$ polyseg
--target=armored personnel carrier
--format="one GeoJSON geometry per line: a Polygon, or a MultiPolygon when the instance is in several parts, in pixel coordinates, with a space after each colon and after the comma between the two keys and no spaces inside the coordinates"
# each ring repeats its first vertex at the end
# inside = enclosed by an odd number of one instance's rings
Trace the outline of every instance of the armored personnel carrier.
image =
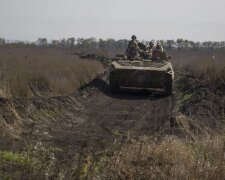
{"type": "Polygon", "coordinates": [[[112,92],[116,92],[120,90],[120,88],[130,88],[153,89],[162,89],[165,95],[166,96],[170,96],[172,93],[174,76],[174,72],[171,63],[167,61],[163,61],[141,60],[129,60],[121,58],[117,59],[115,59],[111,62],[109,70],[109,85],[110,89],[112,92]]]}

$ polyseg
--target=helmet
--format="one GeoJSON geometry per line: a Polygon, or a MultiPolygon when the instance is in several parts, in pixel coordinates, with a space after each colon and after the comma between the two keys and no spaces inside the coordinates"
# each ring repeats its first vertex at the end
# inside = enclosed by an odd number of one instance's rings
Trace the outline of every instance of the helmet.
{"type": "Polygon", "coordinates": [[[155,46],[154,45],[154,44],[151,40],[149,43],[149,45],[155,46]]]}
{"type": "Polygon", "coordinates": [[[131,39],[134,40],[136,40],[137,39],[135,35],[132,35],[131,39]]]}

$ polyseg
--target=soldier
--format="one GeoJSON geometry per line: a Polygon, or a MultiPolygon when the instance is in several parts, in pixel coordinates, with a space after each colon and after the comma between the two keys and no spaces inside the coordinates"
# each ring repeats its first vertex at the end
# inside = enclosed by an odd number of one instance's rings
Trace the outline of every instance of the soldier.
{"type": "Polygon", "coordinates": [[[147,51],[149,58],[152,58],[152,55],[154,44],[151,40],[151,42],[149,42],[149,46],[147,47],[147,51]]]}
{"type": "Polygon", "coordinates": [[[164,60],[168,61],[168,57],[166,52],[162,47],[159,42],[158,42],[155,49],[153,49],[152,54],[152,60],[155,61],[160,60],[164,60]]]}
{"type": "Polygon", "coordinates": [[[126,52],[128,59],[133,59],[131,60],[135,59],[138,59],[139,57],[139,52],[140,50],[138,46],[138,42],[136,36],[134,35],[132,35],[131,39],[132,39],[129,43],[126,52]]]}

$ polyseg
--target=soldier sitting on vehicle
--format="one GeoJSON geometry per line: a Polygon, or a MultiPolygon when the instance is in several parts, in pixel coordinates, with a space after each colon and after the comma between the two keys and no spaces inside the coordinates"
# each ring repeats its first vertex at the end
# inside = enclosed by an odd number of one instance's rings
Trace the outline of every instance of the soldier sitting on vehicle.
{"type": "Polygon", "coordinates": [[[159,61],[157,60],[163,61],[164,60],[168,61],[168,57],[166,52],[162,47],[159,42],[158,42],[155,49],[153,49],[152,54],[152,60],[155,61],[159,61]]]}
{"type": "Polygon", "coordinates": [[[147,47],[147,51],[149,58],[152,58],[152,55],[154,44],[151,40],[151,42],[149,42],[149,46],[147,47]]]}
{"type": "Polygon", "coordinates": [[[139,55],[140,49],[141,48],[139,48],[137,39],[135,35],[132,35],[132,40],[129,42],[127,50],[126,49],[127,58],[132,60],[137,59],[138,59],[140,54],[139,55]]]}

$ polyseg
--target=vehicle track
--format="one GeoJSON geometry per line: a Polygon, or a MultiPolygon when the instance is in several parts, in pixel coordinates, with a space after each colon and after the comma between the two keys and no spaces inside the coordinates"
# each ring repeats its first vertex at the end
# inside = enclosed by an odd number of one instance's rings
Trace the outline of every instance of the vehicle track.
{"type": "Polygon", "coordinates": [[[76,153],[85,155],[85,154],[101,152],[111,148],[116,143],[121,143],[131,138],[137,138],[144,135],[153,135],[162,127],[165,122],[169,122],[171,117],[174,101],[173,96],[165,97],[161,96],[155,92],[138,91],[132,92],[127,91],[117,94],[110,93],[105,77],[98,77],[80,89],[81,92],[66,96],[42,98],[5,100],[0,102],[1,110],[1,119],[6,122],[1,126],[2,132],[0,144],[7,149],[23,149],[28,144],[33,144],[40,143],[47,147],[55,147],[61,149],[61,152],[58,154],[57,159],[66,160],[73,158],[76,153]],[[13,112],[11,110],[13,106],[13,112]]]}
{"type": "Polygon", "coordinates": [[[172,114],[174,104],[174,100],[173,96],[168,97],[164,97],[154,92],[138,91],[131,92],[127,91],[122,92],[117,94],[113,94],[109,92],[107,84],[104,78],[100,77],[102,78],[97,78],[81,91],[85,92],[90,95],[85,104],[84,109],[81,113],[82,116],[85,117],[85,122],[80,127],[81,129],[85,129],[86,133],[84,134],[84,138],[87,146],[90,148],[98,146],[104,149],[106,148],[116,141],[114,140],[123,141],[131,137],[137,138],[144,135],[152,135],[158,131],[162,127],[165,122],[169,122],[172,114]]]}

